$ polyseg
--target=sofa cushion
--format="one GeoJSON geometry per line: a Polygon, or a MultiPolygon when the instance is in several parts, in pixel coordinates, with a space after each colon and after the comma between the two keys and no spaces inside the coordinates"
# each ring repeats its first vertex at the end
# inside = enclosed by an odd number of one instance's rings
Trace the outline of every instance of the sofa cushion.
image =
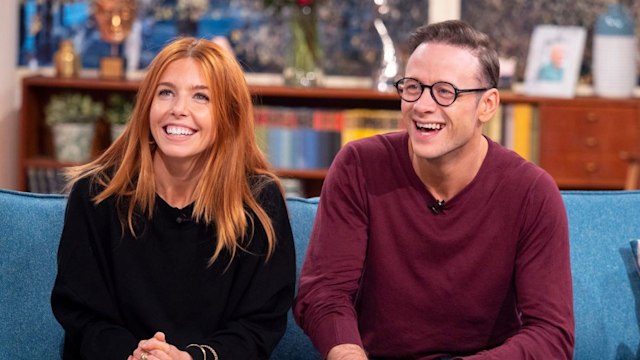
{"type": "Polygon", "coordinates": [[[640,245],[640,240],[636,239],[630,241],[630,244],[633,257],[634,257],[636,270],[637,270],[639,275],[640,275],[640,258],[638,248],[640,245]]]}
{"type": "MultiPolygon", "coordinates": [[[[315,198],[306,199],[297,197],[287,197],[287,204],[294,238],[296,257],[296,279],[298,278],[307,248],[309,237],[314,221],[319,199],[315,198]]],[[[315,349],[309,339],[297,325],[294,320],[290,309],[288,316],[288,326],[283,341],[280,342],[273,353],[271,359],[284,360],[305,360],[320,359],[320,355],[315,349]]]]}
{"type": "Polygon", "coordinates": [[[563,191],[562,195],[568,215],[576,329],[575,359],[608,359],[625,360],[640,359],[640,282],[637,277],[635,266],[636,261],[629,246],[629,241],[638,238],[640,231],[640,191],[563,191]]]}
{"type": "Polygon", "coordinates": [[[0,190],[0,325],[0,359],[58,359],[63,337],[63,330],[52,315],[50,304],[50,294],[56,272],[56,254],[63,221],[66,199],[60,195],[43,195],[0,190]]]}
{"type": "MultiPolygon", "coordinates": [[[[56,254],[63,223],[66,199],[63,195],[47,195],[12,191],[0,189],[0,325],[0,359],[59,359],[64,332],[53,316],[50,305],[50,294],[56,274],[56,254]]],[[[296,269],[299,273],[307,246],[308,239],[315,216],[318,199],[288,198],[287,203],[292,223],[296,252],[296,269]]],[[[272,359],[316,359],[320,358],[307,337],[295,323],[289,311],[288,326],[285,336],[274,352],[272,359]]]]}

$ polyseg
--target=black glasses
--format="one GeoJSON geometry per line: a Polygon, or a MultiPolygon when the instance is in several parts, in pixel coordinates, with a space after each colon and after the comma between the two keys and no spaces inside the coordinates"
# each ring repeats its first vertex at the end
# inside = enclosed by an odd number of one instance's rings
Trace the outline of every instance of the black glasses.
{"type": "Polygon", "coordinates": [[[422,84],[417,79],[406,77],[395,82],[394,84],[401,99],[408,102],[414,102],[419,100],[425,88],[428,88],[431,96],[438,105],[445,107],[449,106],[455,102],[459,95],[465,93],[485,91],[491,89],[491,87],[487,88],[465,89],[459,89],[451,83],[445,82],[437,82],[431,85],[422,84]]]}

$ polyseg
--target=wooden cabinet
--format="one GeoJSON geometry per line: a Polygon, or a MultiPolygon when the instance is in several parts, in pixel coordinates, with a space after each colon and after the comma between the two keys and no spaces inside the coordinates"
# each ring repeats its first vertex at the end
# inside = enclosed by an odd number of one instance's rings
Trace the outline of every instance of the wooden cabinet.
{"type": "MultiPolygon", "coordinates": [[[[554,99],[521,96],[503,91],[501,98],[502,104],[529,103],[538,109],[537,154],[540,166],[548,171],[562,189],[623,189],[627,165],[620,155],[624,151],[638,151],[640,147],[640,99],[617,100],[596,98],[554,99]]],[[[135,95],[140,81],[128,80],[107,80],[95,78],[64,79],[41,76],[25,77],[22,84],[21,130],[19,166],[19,185],[22,190],[29,190],[28,171],[33,168],[58,169],[71,164],[62,164],[54,160],[49,129],[44,123],[44,109],[51,95],[65,91],[74,91],[91,94],[95,99],[105,99],[114,92],[135,95]]],[[[399,110],[399,100],[396,94],[363,89],[292,88],[264,86],[250,86],[256,105],[337,109],[348,109],[361,108],[391,110],[399,110]]],[[[307,170],[276,169],[279,176],[301,179],[305,196],[318,196],[327,169],[307,170]]],[[[104,124],[97,131],[93,152],[97,154],[108,145],[108,130],[104,124]]]]}
{"type": "Polygon", "coordinates": [[[621,158],[621,153],[640,148],[640,100],[608,100],[596,98],[569,100],[544,101],[539,104],[539,164],[551,174],[561,188],[574,189],[619,189],[623,187],[628,164],[621,158]]]}

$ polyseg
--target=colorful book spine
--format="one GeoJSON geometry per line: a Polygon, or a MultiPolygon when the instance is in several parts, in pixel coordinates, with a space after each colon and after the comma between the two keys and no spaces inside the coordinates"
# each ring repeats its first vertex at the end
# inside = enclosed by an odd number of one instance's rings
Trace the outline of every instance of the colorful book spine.
{"type": "Polygon", "coordinates": [[[488,137],[494,141],[498,143],[502,143],[503,114],[504,105],[500,105],[497,110],[493,117],[488,122],[484,124],[483,133],[488,137]]]}
{"type": "Polygon", "coordinates": [[[530,160],[532,159],[532,138],[533,116],[533,108],[532,104],[520,103],[513,105],[513,150],[525,159],[530,160]]]}

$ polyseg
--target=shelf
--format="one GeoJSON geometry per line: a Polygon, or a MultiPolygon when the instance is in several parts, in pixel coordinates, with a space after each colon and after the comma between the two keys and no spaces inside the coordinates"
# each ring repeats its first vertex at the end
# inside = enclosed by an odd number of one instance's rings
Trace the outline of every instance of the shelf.
{"type": "MultiPolygon", "coordinates": [[[[621,151],[640,151],[640,98],[610,99],[594,97],[579,97],[568,99],[524,96],[507,91],[500,91],[501,103],[506,105],[522,103],[536,106],[539,124],[536,147],[540,160],[539,164],[553,176],[561,189],[615,189],[623,187],[626,164],[619,156],[621,151]],[[594,114],[599,116],[599,122],[590,121],[594,114]],[[595,138],[598,146],[592,145],[595,138]]],[[[23,190],[27,190],[27,172],[29,168],[58,169],[72,164],[61,164],[53,159],[49,128],[44,124],[44,108],[50,96],[65,91],[82,91],[102,99],[113,93],[135,94],[142,80],[117,80],[103,79],[95,76],[69,79],[43,76],[24,77],[22,85],[21,128],[19,168],[19,185],[23,190]]],[[[249,89],[256,105],[296,108],[400,110],[400,100],[394,92],[379,92],[372,89],[318,88],[293,88],[278,86],[250,85],[249,89]]],[[[298,179],[302,182],[305,196],[318,196],[326,173],[325,169],[313,170],[276,169],[277,176],[298,179]]],[[[92,151],[94,155],[103,150],[109,143],[97,143],[92,151]]],[[[101,132],[97,130],[98,137],[104,137],[104,128],[101,132]]]]}

